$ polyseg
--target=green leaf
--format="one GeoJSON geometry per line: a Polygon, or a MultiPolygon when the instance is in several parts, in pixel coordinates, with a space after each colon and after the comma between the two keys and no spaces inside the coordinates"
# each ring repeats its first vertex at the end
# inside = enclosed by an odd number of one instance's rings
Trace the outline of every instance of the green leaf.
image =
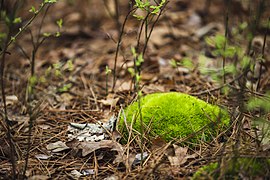
{"type": "Polygon", "coordinates": [[[131,50],[133,57],[136,57],[137,55],[136,51],[134,47],[131,47],[131,50]]]}
{"type": "Polygon", "coordinates": [[[7,34],[5,33],[1,33],[0,31],[0,39],[2,39],[6,38],[7,34]]]}
{"type": "Polygon", "coordinates": [[[16,39],[13,35],[10,40],[14,42],[15,42],[16,39]]]}
{"type": "Polygon", "coordinates": [[[140,66],[144,61],[142,53],[140,53],[135,63],[136,63],[136,66],[140,66]]]}
{"type": "Polygon", "coordinates": [[[15,24],[21,23],[22,22],[21,17],[18,17],[14,19],[13,22],[15,24]]]}
{"type": "Polygon", "coordinates": [[[176,60],[172,59],[169,61],[169,64],[174,68],[178,67],[177,66],[177,64],[176,60]]]}
{"type": "Polygon", "coordinates": [[[240,63],[243,69],[245,69],[249,67],[250,65],[251,60],[250,57],[246,56],[244,56],[240,63]]]}
{"type": "Polygon", "coordinates": [[[32,6],[30,10],[29,11],[29,12],[36,13],[37,13],[37,12],[34,6],[32,6]]]}
{"type": "Polygon", "coordinates": [[[5,21],[7,25],[8,23],[8,26],[11,22],[10,18],[7,16],[5,16],[5,21]]]}
{"type": "Polygon", "coordinates": [[[230,87],[226,86],[224,86],[221,90],[223,94],[228,95],[229,95],[230,89],[230,87]]]}
{"type": "Polygon", "coordinates": [[[51,35],[51,33],[45,33],[47,32],[43,33],[43,36],[46,37],[50,37],[51,35]]]}
{"type": "Polygon", "coordinates": [[[225,36],[221,35],[216,35],[215,40],[215,42],[216,48],[220,49],[224,48],[224,47],[226,40],[225,36]]]}
{"type": "Polygon", "coordinates": [[[58,69],[62,68],[61,67],[61,64],[59,63],[54,63],[53,66],[53,68],[58,69]]]}
{"type": "Polygon", "coordinates": [[[159,10],[160,12],[160,7],[158,6],[150,6],[151,9],[154,9],[150,12],[153,14],[158,14],[159,10]]]}
{"type": "Polygon", "coordinates": [[[237,69],[235,65],[231,64],[229,64],[224,67],[226,75],[227,74],[229,74],[227,73],[235,75],[237,73],[237,69]]]}
{"type": "Polygon", "coordinates": [[[30,86],[34,86],[37,82],[37,80],[38,80],[36,76],[34,76],[36,75],[32,76],[29,78],[29,82],[30,86]]]}
{"type": "MultiPolygon", "coordinates": [[[[68,68],[69,71],[73,71],[74,70],[74,66],[72,60],[68,60],[67,62],[68,68]]],[[[107,69],[107,66],[106,67],[107,69]]]]}
{"type": "Polygon", "coordinates": [[[46,79],[45,76],[42,76],[39,78],[39,82],[44,83],[48,81],[46,79]]]}
{"type": "Polygon", "coordinates": [[[72,86],[72,84],[70,83],[63,85],[63,87],[59,88],[58,91],[61,92],[65,92],[69,91],[72,86]]]}
{"type": "Polygon", "coordinates": [[[191,59],[187,58],[183,58],[181,64],[182,65],[187,68],[191,70],[193,70],[194,69],[194,65],[191,59]]]}
{"type": "Polygon", "coordinates": [[[145,17],[141,15],[139,15],[133,14],[133,18],[134,17],[138,20],[143,20],[145,17]]]}
{"type": "Polygon", "coordinates": [[[106,75],[110,74],[112,72],[110,68],[107,66],[106,67],[106,75]]]}
{"type": "Polygon", "coordinates": [[[60,32],[56,32],[55,35],[55,37],[60,37],[61,35],[61,33],[60,32]]]}
{"type": "Polygon", "coordinates": [[[149,0],[146,0],[145,2],[142,0],[135,0],[135,7],[138,7],[140,9],[145,9],[145,8],[150,6],[150,4],[149,0]]]}
{"type": "Polygon", "coordinates": [[[213,37],[205,37],[205,39],[204,39],[207,45],[211,47],[215,47],[215,41],[213,37]]]}
{"type": "Polygon", "coordinates": [[[128,68],[128,71],[131,75],[133,78],[135,76],[135,72],[134,68],[130,68],[132,67],[128,68]]]}
{"type": "Polygon", "coordinates": [[[57,21],[56,22],[59,28],[61,29],[63,24],[63,22],[62,18],[57,21]]]}
{"type": "Polygon", "coordinates": [[[244,22],[239,25],[239,29],[242,30],[246,29],[248,27],[248,23],[246,21],[244,22]]]}
{"type": "Polygon", "coordinates": [[[236,51],[235,47],[231,46],[230,46],[226,48],[224,53],[224,57],[234,58],[233,57],[235,56],[236,52],[236,51]]]}
{"type": "Polygon", "coordinates": [[[55,74],[56,77],[61,77],[62,75],[61,71],[58,69],[56,69],[54,74],[55,74]]]}
{"type": "Polygon", "coordinates": [[[56,0],[44,0],[44,3],[56,3],[58,1],[56,0]]]}
{"type": "Polygon", "coordinates": [[[142,77],[138,74],[136,74],[136,82],[140,82],[141,78],[142,77]]]}
{"type": "Polygon", "coordinates": [[[45,77],[48,77],[51,73],[52,67],[50,66],[46,69],[45,73],[45,77]]]}

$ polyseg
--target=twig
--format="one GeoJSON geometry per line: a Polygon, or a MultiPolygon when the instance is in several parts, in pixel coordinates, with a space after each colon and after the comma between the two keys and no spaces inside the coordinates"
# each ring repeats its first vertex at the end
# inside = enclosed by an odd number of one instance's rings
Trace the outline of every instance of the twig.
{"type": "Polygon", "coordinates": [[[227,86],[228,85],[229,85],[238,80],[245,74],[243,73],[241,74],[237,77],[229,82],[225,84],[223,84],[223,85],[212,89],[206,90],[196,93],[190,93],[190,95],[192,95],[196,96],[206,94],[210,92],[216,91],[222,89],[222,88],[227,86]]]}
{"type": "Polygon", "coordinates": [[[133,8],[135,9],[131,9],[126,16],[124,21],[122,25],[121,32],[118,39],[116,52],[115,55],[114,63],[113,74],[113,82],[112,91],[114,91],[114,87],[115,89],[117,75],[116,68],[118,57],[119,52],[122,41],[122,38],[124,33],[124,29],[127,21],[130,14],[138,8],[133,8]]]}

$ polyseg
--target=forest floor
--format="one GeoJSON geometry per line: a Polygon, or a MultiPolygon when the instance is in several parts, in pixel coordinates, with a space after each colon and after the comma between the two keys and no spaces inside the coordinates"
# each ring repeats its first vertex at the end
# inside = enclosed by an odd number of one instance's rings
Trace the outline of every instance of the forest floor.
{"type": "MultiPolygon", "coordinates": [[[[240,154],[255,156],[263,155],[269,157],[269,145],[258,152],[258,145],[254,139],[254,131],[250,122],[253,116],[258,115],[246,112],[242,118],[243,128],[237,130],[237,123],[233,123],[225,138],[227,143],[223,140],[209,143],[203,142],[193,149],[181,144],[169,144],[161,139],[156,139],[145,145],[145,151],[149,154],[143,164],[132,165],[136,155],[141,153],[138,143],[122,144],[118,142],[120,134],[116,131],[112,132],[110,137],[106,142],[89,145],[84,145],[70,140],[70,123],[95,123],[99,121],[104,123],[114,116],[118,117],[120,110],[133,102],[137,95],[134,90],[132,78],[128,68],[133,66],[131,47],[136,45],[140,22],[134,17],[129,17],[125,27],[116,66],[116,83],[113,89],[114,68],[118,37],[117,23],[109,14],[104,5],[104,1],[91,1],[77,0],[70,4],[65,1],[59,1],[50,7],[44,20],[41,31],[54,33],[58,30],[55,22],[61,18],[63,19],[63,26],[60,37],[51,37],[45,40],[36,53],[35,72],[36,76],[39,80],[35,84],[34,93],[31,102],[27,101],[28,96],[27,91],[31,68],[29,58],[33,49],[30,31],[25,31],[9,49],[10,54],[7,58],[5,77],[9,119],[12,121],[12,131],[16,149],[17,171],[21,172],[24,166],[28,143],[28,135],[30,114],[34,121],[30,144],[29,159],[26,176],[31,179],[74,179],[78,178],[103,179],[188,179],[195,173],[198,168],[211,162],[216,162],[224,156],[233,155],[233,146],[237,144],[240,154]],[[106,73],[106,66],[111,69],[112,73],[106,73]],[[174,155],[170,155],[169,151],[174,151],[174,155]],[[119,153],[125,154],[119,159],[119,153]],[[31,106],[32,112],[28,113],[31,106]]],[[[141,73],[140,85],[143,95],[158,92],[164,92],[175,91],[193,95],[210,103],[226,107],[232,115],[232,123],[239,117],[235,115],[239,111],[238,93],[224,93],[221,83],[217,81],[210,75],[201,74],[199,63],[199,59],[205,57],[208,61],[204,68],[215,69],[222,67],[222,58],[213,54],[213,48],[206,43],[205,38],[219,34],[224,36],[225,30],[226,4],[222,1],[212,1],[208,6],[207,1],[195,0],[176,0],[168,3],[163,13],[155,26],[147,47],[141,73]],[[195,67],[190,68],[180,65],[175,65],[174,62],[183,62],[183,59],[189,59],[195,67]]],[[[240,25],[250,21],[250,11],[246,2],[231,1],[229,17],[229,36],[232,42],[242,49],[246,50],[248,46],[247,31],[239,31],[237,37],[232,35],[233,29],[237,29],[240,25]]],[[[0,177],[6,178],[10,175],[11,167],[9,160],[11,155],[4,131],[1,126],[0,137],[1,148],[0,153],[0,177]]],[[[263,95],[270,86],[269,76],[270,72],[267,66],[270,61],[270,41],[268,37],[264,54],[266,60],[264,70],[261,75],[260,86],[255,93],[263,95]]],[[[252,43],[253,52],[259,54],[263,46],[265,32],[267,28],[259,25],[252,43]]],[[[119,8],[119,22],[123,22],[129,10],[129,5],[124,1],[120,1],[119,8]]],[[[36,40],[41,21],[42,14],[29,28],[36,40]]],[[[266,11],[261,18],[262,24],[266,22],[270,14],[266,11]]],[[[247,78],[247,83],[256,84],[257,79],[247,78]]],[[[254,90],[252,84],[247,90],[247,94],[251,95],[254,90]]],[[[27,19],[30,15],[26,10],[22,15],[27,19]]],[[[227,82],[234,81],[233,77],[227,76],[227,82]]],[[[27,3],[25,9],[30,9],[31,4],[27,3]]],[[[109,3],[109,9],[113,11],[113,5],[109,3]]],[[[146,42],[142,38],[141,45],[146,42]]],[[[249,99],[246,95],[244,103],[249,99]]],[[[216,73],[221,76],[221,71],[216,73]]]]}

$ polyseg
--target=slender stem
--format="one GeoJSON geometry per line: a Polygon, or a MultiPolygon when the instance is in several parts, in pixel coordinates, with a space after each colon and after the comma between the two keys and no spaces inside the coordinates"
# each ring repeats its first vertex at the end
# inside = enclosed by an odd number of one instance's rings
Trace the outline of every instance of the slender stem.
{"type": "MultiPolygon", "coordinates": [[[[14,42],[19,35],[27,29],[37,16],[42,10],[45,6],[47,3],[42,3],[40,7],[36,13],[34,13],[34,14],[22,28],[20,28],[20,30],[13,36],[12,37],[7,44],[7,48],[14,42]]],[[[2,55],[3,51],[2,52],[1,50],[0,55],[2,55]]]]}
{"type": "Polygon", "coordinates": [[[1,88],[2,98],[4,109],[4,111],[3,118],[6,124],[7,132],[7,138],[9,143],[10,149],[10,158],[12,166],[12,178],[15,179],[16,179],[16,169],[15,150],[15,146],[13,140],[12,134],[11,133],[11,129],[8,117],[6,101],[5,86],[4,78],[5,64],[5,60],[6,52],[8,47],[8,43],[11,36],[11,33],[12,25],[9,25],[8,29],[7,38],[5,41],[4,46],[2,52],[1,62],[0,73],[0,78],[1,88]]]}
{"type": "MultiPolygon", "coordinates": [[[[227,4],[227,9],[225,17],[225,36],[224,34],[225,38],[223,53],[224,52],[226,51],[227,46],[228,30],[228,29],[229,13],[231,0],[228,0],[228,3],[226,0],[227,4]]],[[[223,83],[226,84],[226,76],[225,69],[226,57],[225,52],[223,55],[222,67],[223,69],[223,83]]]]}
{"type": "Polygon", "coordinates": [[[130,14],[138,8],[133,8],[135,9],[130,10],[126,16],[124,22],[123,22],[120,35],[118,39],[116,51],[115,56],[114,62],[113,75],[113,83],[112,90],[113,92],[116,84],[117,76],[116,68],[118,57],[119,52],[122,41],[122,39],[124,32],[125,25],[127,21],[130,14]]]}
{"type": "Polygon", "coordinates": [[[121,25],[119,17],[119,4],[118,0],[114,0],[115,8],[115,14],[114,18],[116,23],[118,34],[118,38],[120,36],[121,32],[121,25]]]}
{"type": "Polygon", "coordinates": [[[162,14],[162,12],[163,12],[165,8],[168,3],[168,1],[167,1],[162,8],[159,13],[151,28],[149,33],[146,39],[145,45],[143,51],[143,57],[146,51],[147,46],[150,38],[155,26],[159,19],[162,14]]]}
{"type": "MultiPolygon", "coordinates": [[[[269,31],[270,27],[270,16],[268,19],[268,23],[266,31],[264,36],[264,40],[261,54],[262,58],[264,58],[264,54],[266,43],[267,35],[269,31]]],[[[263,62],[262,61],[260,62],[259,75],[256,89],[257,93],[260,87],[260,83],[261,79],[262,71],[263,62]]]]}

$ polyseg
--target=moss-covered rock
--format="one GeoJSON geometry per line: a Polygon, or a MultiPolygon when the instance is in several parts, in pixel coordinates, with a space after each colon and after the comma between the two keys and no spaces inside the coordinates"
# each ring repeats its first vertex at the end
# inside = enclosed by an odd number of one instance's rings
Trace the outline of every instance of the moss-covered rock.
{"type": "Polygon", "coordinates": [[[238,158],[236,159],[232,159],[222,166],[219,167],[217,162],[213,163],[211,163],[198,169],[196,173],[194,174],[192,178],[193,180],[210,179],[216,179],[220,178],[225,179],[239,179],[241,176],[241,179],[246,179],[244,178],[253,179],[265,177],[270,177],[270,171],[269,173],[270,165],[270,159],[262,158],[238,158]]]}
{"type": "MultiPolygon", "coordinates": [[[[191,142],[197,142],[198,139],[204,138],[204,140],[208,140],[212,137],[215,137],[217,130],[221,130],[229,124],[229,116],[227,112],[217,106],[208,104],[204,101],[192,96],[186,94],[174,92],[167,93],[156,93],[147,95],[141,99],[141,109],[143,122],[145,126],[151,125],[151,131],[152,135],[157,135],[167,140],[171,140],[174,138],[181,138],[186,137],[195,133],[197,134],[191,138],[191,142]]],[[[138,114],[138,101],[128,106],[125,110],[126,121],[130,124],[134,118],[133,128],[139,131],[141,126],[138,114]]],[[[123,115],[120,119],[120,128],[124,127],[123,115]]]]}

